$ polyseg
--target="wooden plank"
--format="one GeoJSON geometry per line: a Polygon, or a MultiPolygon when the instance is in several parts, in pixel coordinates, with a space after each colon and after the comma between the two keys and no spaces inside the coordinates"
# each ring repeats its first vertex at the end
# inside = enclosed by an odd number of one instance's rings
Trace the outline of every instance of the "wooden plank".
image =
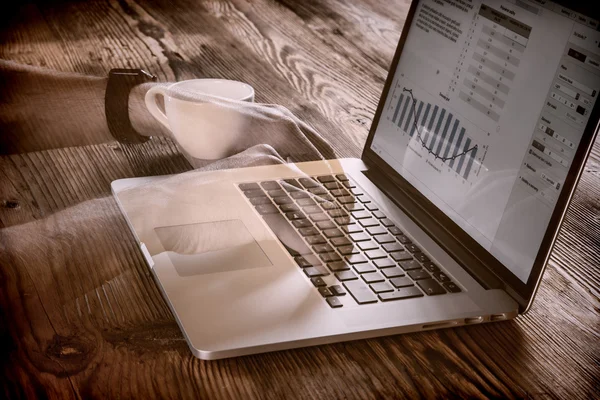
{"type": "MultiPolygon", "coordinates": [[[[110,182],[117,178],[180,172],[190,168],[170,140],[162,139],[137,147],[125,147],[112,143],[0,157],[0,335],[10,347],[0,365],[0,391],[9,397],[135,397],[252,398],[331,397],[338,398],[447,397],[515,397],[590,398],[600,384],[598,367],[599,275],[599,241],[600,145],[596,144],[567,218],[532,312],[516,321],[338,344],[205,363],[193,358],[141,257],[132,236],[110,195],[110,182]]],[[[0,57],[60,70],[102,75],[113,66],[146,67],[166,80],[205,76],[245,80],[257,88],[258,100],[284,104],[328,136],[341,156],[357,156],[364,141],[407,5],[373,1],[272,2],[264,0],[249,3],[238,0],[199,3],[189,0],[143,2],[125,1],[63,2],[23,6],[9,24],[0,27],[0,57]]]]}

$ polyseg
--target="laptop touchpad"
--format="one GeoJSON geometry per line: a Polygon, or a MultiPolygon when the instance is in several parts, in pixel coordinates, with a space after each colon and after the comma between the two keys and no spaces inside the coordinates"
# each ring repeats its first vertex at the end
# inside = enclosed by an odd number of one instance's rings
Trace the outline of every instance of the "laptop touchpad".
{"type": "Polygon", "coordinates": [[[180,276],[188,276],[217,273],[236,270],[272,266],[271,262],[241,220],[219,221],[163,227],[154,228],[169,258],[180,276]]]}

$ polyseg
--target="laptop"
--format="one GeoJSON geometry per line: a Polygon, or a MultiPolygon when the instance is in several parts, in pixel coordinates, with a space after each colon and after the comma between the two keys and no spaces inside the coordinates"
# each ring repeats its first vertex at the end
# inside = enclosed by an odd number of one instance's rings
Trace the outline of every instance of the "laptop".
{"type": "Polygon", "coordinates": [[[425,0],[412,2],[361,159],[343,159],[184,174],[175,178],[153,177],[113,181],[112,191],[136,238],[149,267],[195,357],[213,359],[388,335],[508,320],[529,311],[570,200],[596,136],[600,115],[597,98],[600,88],[600,37],[598,18],[591,11],[544,0],[470,1],[425,0]]]}

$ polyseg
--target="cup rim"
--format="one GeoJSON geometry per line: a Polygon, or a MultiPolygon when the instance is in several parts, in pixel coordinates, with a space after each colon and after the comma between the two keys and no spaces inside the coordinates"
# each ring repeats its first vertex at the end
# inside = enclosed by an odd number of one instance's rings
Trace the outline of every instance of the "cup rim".
{"type": "Polygon", "coordinates": [[[197,79],[192,79],[176,82],[168,86],[168,89],[182,84],[187,83],[194,81],[215,82],[226,82],[231,83],[238,84],[242,86],[248,90],[248,93],[241,97],[232,98],[232,97],[221,96],[217,94],[209,94],[207,95],[221,97],[236,101],[245,101],[254,97],[255,92],[253,87],[247,83],[235,80],[224,79],[220,78],[195,78],[197,79]]]}

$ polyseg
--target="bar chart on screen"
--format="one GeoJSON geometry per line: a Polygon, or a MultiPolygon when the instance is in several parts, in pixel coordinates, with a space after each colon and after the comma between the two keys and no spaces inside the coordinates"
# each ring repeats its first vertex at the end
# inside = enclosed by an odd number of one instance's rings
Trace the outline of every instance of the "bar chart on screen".
{"type": "Polygon", "coordinates": [[[404,87],[397,91],[398,95],[395,104],[391,104],[391,111],[393,110],[390,121],[415,144],[418,152],[431,158],[433,162],[443,163],[458,176],[466,180],[478,175],[487,147],[479,145],[469,134],[466,124],[462,123],[460,119],[447,109],[438,105],[417,99],[413,94],[412,89],[404,87]]]}

